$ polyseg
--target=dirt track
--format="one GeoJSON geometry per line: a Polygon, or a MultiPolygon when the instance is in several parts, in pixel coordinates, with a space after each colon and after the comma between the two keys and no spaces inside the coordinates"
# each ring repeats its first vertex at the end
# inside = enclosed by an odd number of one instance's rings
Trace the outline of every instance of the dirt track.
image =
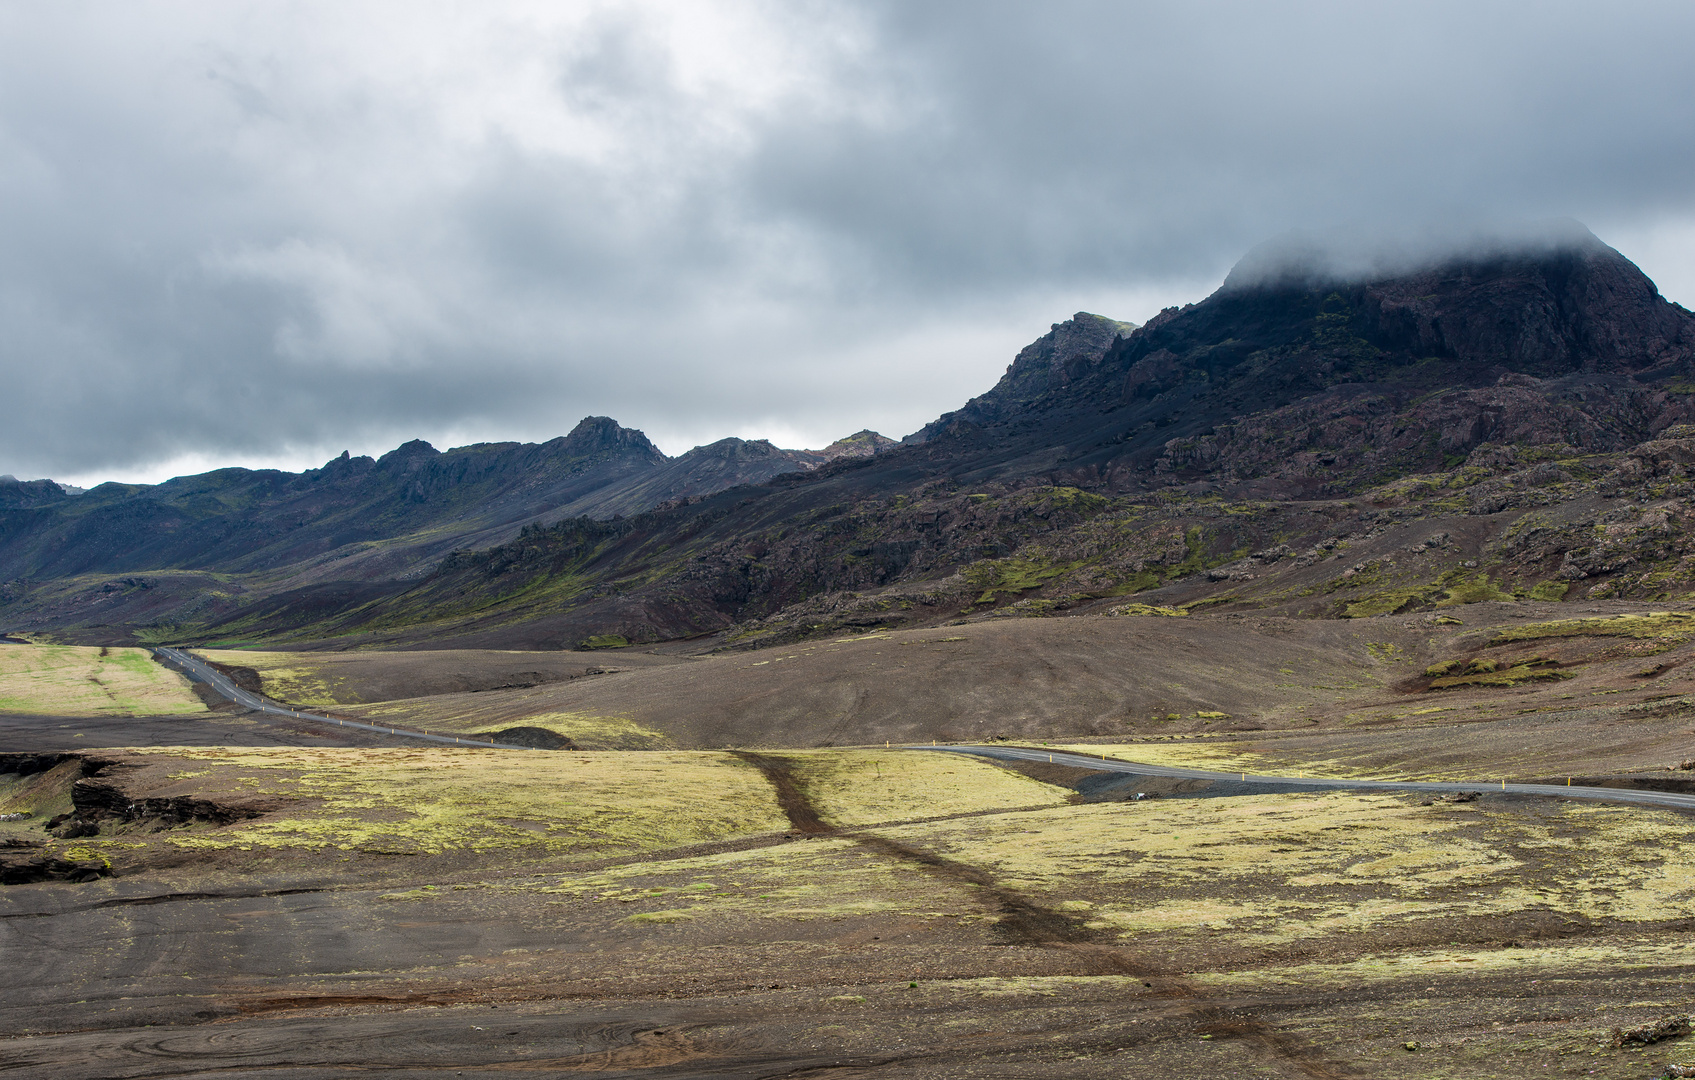
{"type": "MultiPolygon", "coordinates": [[[[894,861],[919,867],[941,880],[978,889],[1000,909],[996,929],[1008,943],[1069,950],[1086,959],[1091,974],[1131,977],[1125,988],[1135,997],[1144,989],[1157,989],[1170,997],[1191,1000],[1198,1031],[1208,1034],[1222,1030],[1255,1044],[1264,1056],[1305,1076],[1327,1080],[1353,1075],[1351,1071],[1325,1059],[1324,1055],[1287,1032],[1279,1031],[1248,1011],[1229,1009],[1209,1001],[1194,985],[1165,971],[1129,950],[1100,943],[1102,936],[1090,930],[1084,919],[1042,905],[1017,892],[1002,887],[990,872],[872,832],[854,831],[853,842],[894,861]]],[[[760,767],[775,788],[779,801],[796,829],[808,835],[830,835],[840,831],[826,824],[796,778],[792,766],[780,757],[744,753],[739,755],[760,767]]]]}

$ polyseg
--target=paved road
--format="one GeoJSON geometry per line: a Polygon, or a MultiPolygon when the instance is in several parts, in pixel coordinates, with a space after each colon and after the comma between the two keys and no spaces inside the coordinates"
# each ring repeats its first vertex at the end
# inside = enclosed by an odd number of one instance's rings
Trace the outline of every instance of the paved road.
{"type": "Polygon", "coordinates": [[[307,721],[451,745],[522,750],[534,748],[483,740],[467,736],[446,736],[401,728],[373,725],[355,721],[328,717],[292,709],[239,688],[227,677],[204,661],[182,650],[165,647],[153,649],[155,654],[181,667],[194,680],[206,683],[221,696],[256,711],[307,721]]]}
{"type": "Polygon", "coordinates": [[[1466,783],[1446,782],[1383,781],[1260,775],[1152,765],[1069,752],[1009,747],[961,746],[912,746],[908,749],[956,753],[1000,759],[1044,762],[1094,770],[1149,776],[1204,779],[1247,784],[1280,785],[1294,784],[1317,789],[1380,790],[1405,790],[1436,793],[1461,792],[1499,792],[1655,805],[1695,810],[1695,794],[1594,787],[1483,781],[1466,783]]]}

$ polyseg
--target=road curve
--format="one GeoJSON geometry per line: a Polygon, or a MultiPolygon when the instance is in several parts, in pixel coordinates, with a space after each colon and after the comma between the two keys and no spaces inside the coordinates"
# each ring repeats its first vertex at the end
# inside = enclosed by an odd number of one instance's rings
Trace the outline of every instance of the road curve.
{"type": "Polygon", "coordinates": [[[478,739],[466,736],[446,736],[401,728],[374,725],[361,722],[323,716],[292,709],[242,689],[206,662],[182,650],[168,647],[153,648],[155,655],[181,667],[193,680],[207,683],[217,694],[252,710],[302,720],[443,744],[482,748],[525,750],[535,748],[478,739]]]}
{"type": "Polygon", "coordinates": [[[1695,794],[1564,785],[1512,783],[1499,781],[1451,782],[1381,781],[1373,780],[1277,776],[1160,766],[1070,752],[1011,747],[962,745],[934,746],[912,745],[906,749],[954,753],[1009,760],[1044,762],[1093,770],[1149,776],[1203,779],[1265,785],[1298,785],[1318,789],[1377,790],[1402,790],[1436,793],[1461,792],[1498,792],[1643,804],[1695,810],[1695,794]]]}

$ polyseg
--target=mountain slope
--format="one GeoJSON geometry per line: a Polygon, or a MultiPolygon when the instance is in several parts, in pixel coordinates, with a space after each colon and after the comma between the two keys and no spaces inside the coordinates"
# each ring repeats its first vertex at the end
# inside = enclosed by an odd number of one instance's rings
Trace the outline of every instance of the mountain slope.
{"type": "MultiPolygon", "coordinates": [[[[1599,438],[1615,450],[1688,418],[1686,378],[1695,349],[1695,316],[1660,297],[1649,278],[1617,252],[1582,230],[1553,245],[1529,245],[1368,281],[1331,280],[1303,248],[1277,245],[1251,253],[1216,293],[1199,303],[1165,311],[1086,362],[1069,365],[1070,377],[1034,384],[1016,364],[991,392],[924,430],[926,457],[953,462],[950,472],[986,478],[1039,472],[1096,489],[1120,490],[1225,471],[1228,456],[1185,444],[1221,427],[1301,402],[1334,401],[1349,416],[1397,414],[1433,392],[1477,390],[1507,380],[1538,393],[1525,398],[1512,418],[1490,397],[1447,402],[1441,421],[1429,410],[1404,416],[1396,427],[1426,431],[1440,425],[1447,445],[1407,447],[1361,464],[1381,470],[1435,467],[1491,438],[1530,437],[1574,426],[1574,447],[1599,438]],[[1569,419],[1571,401],[1594,402],[1587,419],[1569,419]]],[[[1236,479],[1259,474],[1250,448],[1236,479]]],[[[1249,424],[1255,434],[1275,424],[1249,424]]]]}
{"type": "Polygon", "coordinates": [[[547,516],[546,521],[580,516],[603,518],[638,513],[668,502],[696,498],[739,485],[762,483],[776,476],[815,468],[829,459],[817,452],[779,449],[766,440],[747,441],[737,438],[729,438],[695,448],[626,484],[611,485],[564,505],[547,516]]]}
{"type": "Polygon", "coordinates": [[[59,578],[91,573],[122,573],[169,569],[272,574],[292,567],[306,581],[392,579],[419,572],[456,547],[493,545],[510,539],[521,524],[580,516],[606,518],[643,511],[668,500],[686,499],[822,465],[838,454],[777,449],[768,442],[727,439],[669,459],[641,434],[604,417],[589,417],[566,436],[543,444],[475,444],[440,453],[422,440],[408,443],[379,458],[343,456],[298,475],[269,470],[226,469],[149,485],[106,484],[74,498],[51,481],[0,482],[0,580],[59,578]]]}
{"type": "Polygon", "coordinates": [[[1434,607],[1465,596],[1551,595],[1582,579],[1586,595],[1658,595],[1678,583],[1686,462],[1694,462],[1695,316],[1666,301],[1628,260],[1585,233],[1360,280],[1338,277],[1305,250],[1282,245],[1253,252],[1214,295],[1135,327],[1081,312],[1022,351],[997,386],[892,450],[806,468],[808,455],[730,439],[561,503],[544,519],[591,510],[601,521],[570,517],[490,546],[466,532],[426,578],[372,589],[333,588],[327,575],[299,593],[276,592],[176,623],[148,608],[154,621],[200,638],[557,647],[595,640],[661,640],[727,631],[735,643],[772,642],[856,628],[1108,608],[1132,594],[1154,606],[1225,602],[1322,616],[1434,607]],[[1593,534],[1631,521],[1634,540],[1596,545],[1593,534]],[[1338,563],[1351,546],[1359,567],[1338,563]]]}
{"type": "MultiPolygon", "coordinates": [[[[446,527],[460,534],[530,519],[546,509],[658,468],[666,459],[640,432],[630,431],[605,418],[587,418],[567,436],[542,444],[477,444],[442,453],[417,440],[378,458],[343,456],[302,474],[232,469],[173,479],[155,486],[104,484],[80,496],[66,496],[0,516],[0,576],[36,578],[168,568],[247,572],[265,570],[373,543],[446,527]]],[[[383,568],[367,567],[347,576],[380,577],[383,568]]]]}
{"type": "MultiPolygon", "coordinates": [[[[1480,555],[1505,550],[1504,585],[1475,585],[1480,596],[1543,587],[1570,553],[1583,560],[1583,521],[1598,521],[1622,490],[1648,498],[1680,492],[1683,460],[1695,461],[1688,430],[1695,317],[1666,301],[1630,262],[1586,233],[1551,247],[1510,250],[1360,283],[1333,279],[1272,252],[1257,252],[1212,296],[1123,335],[1120,324],[1083,313],[1026,349],[997,386],[894,452],[730,492],[603,529],[569,522],[498,549],[454,556],[416,590],[349,615],[337,632],[429,624],[429,633],[465,635],[467,645],[526,640],[559,644],[606,634],[648,641],[736,627],[745,641],[779,640],[848,628],[1085,608],[1137,591],[1176,589],[1183,603],[1243,590],[1238,582],[1298,573],[1287,587],[1308,596],[1346,579],[1343,600],[1304,606],[1307,613],[1344,613],[1365,583],[1305,569],[1402,521],[1509,512],[1511,518],[1465,529],[1466,543],[1418,548],[1428,557],[1445,551],[1453,565],[1423,562],[1390,582],[1408,595],[1391,607],[1441,603],[1480,555]],[[1555,548],[1511,549],[1507,534],[1529,508],[1550,498],[1570,505],[1555,548]],[[1402,510],[1361,527],[1351,495],[1402,510]],[[1251,568],[1213,578],[1207,572],[1258,551],[1274,552],[1251,568]],[[1296,518],[1253,500],[1316,500],[1296,518]],[[1273,567],[1281,548],[1314,552],[1273,567]],[[1429,476],[1420,488],[1395,487],[1404,477],[1429,476]],[[1221,524],[1219,497],[1238,500],[1221,524]]],[[[1644,564],[1681,556],[1675,545],[1627,558],[1644,564]]]]}

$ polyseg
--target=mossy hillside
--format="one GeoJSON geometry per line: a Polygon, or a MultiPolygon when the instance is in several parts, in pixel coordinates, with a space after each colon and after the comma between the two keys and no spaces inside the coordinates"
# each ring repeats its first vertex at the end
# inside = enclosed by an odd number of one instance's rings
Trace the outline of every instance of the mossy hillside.
{"type": "Polygon", "coordinates": [[[1567,637],[1615,637],[1664,640],[1669,644],[1680,643],[1695,638],[1695,613],[1679,611],[1657,611],[1643,614],[1629,614],[1609,617],[1559,620],[1508,627],[1497,631],[1489,643],[1493,645],[1567,637]]]}
{"type": "Polygon", "coordinates": [[[538,613],[571,607],[592,582],[584,569],[629,539],[630,529],[622,523],[573,518],[548,531],[529,525],[510,544],[480,552],[454,552],[442,561],[432,575],[404,592],[376,599],[326,617],[304,613],[301,619],[280,619],[274,614],[251,613],[218,624],[219,639],[237,638],[247,643],[273,643],[341,637],[406,628],[433,628],[438,635],[459,629],[472,620],[487,625],[504,625],[538,613]]]}
{"type": "MultiPolygon", "coordinates": [[[[1512,592],[1491,579],[1487,572],[1456,568],[1445,572],[1426,584],[1415,584],[1373,592],[1357,600],[1343,601],[1341,614],[1349,618],[1369,618],[1431,608],[1445,608],[1491,601],[1512,601],[1530,593],[1528,586],[1512,592]]],[[[1331,585],[1331,590],[1350,589],[1377,583],[1386,575],[1378,573],[1357,580],[1339,579],[1331,585]]],[[[1547,592],[1543,584],[1535,587],[1547,592]]]]}
{"type": "Polygon", "coordinates": [[[1185,617],[1190,613],[1182,608],[1134,603],[1118,605],[1108,610],[1108,614],[1118,616],[1143,617],[1185,617]]]}
{"type": "Polygon", "coordinates": [[[1461,668],[1456,660],[1426,668],[1426,675],[1435,675],[1430,684],[1430,690],[1440,690],[1467,687],[1511,687],[1530,682],[1568,680],[1576,677],[1572,672],[1559,670],[1553,661],[1540,656],[1526,656],[1507,661],[1481,658],[1474,659],[1461,668]]]}
{"type": "Polygon", "coordinates": [[[1002,560],[986,559],[969,565],[962,572],[967,584],[978,593],[975,604],[994,604],[1002,594],[1016,594],[1035,589],[1074,568],[1075,564],[1053,563],[1032,552],[1032,554],[1002,560]]]}
{"type": "MultiPolygon", "coordinates": [[[[715,548],[700,548],[708,533],[680,545],[626,529],[588,538],[533,530],[509,548],[483,554],[404,595],[380,603],[410,611],[395,626],[421,618],[443,630],[509,625],[544,610],[567,611],[600,592],[584,586],[591,578],[605,586],[614,565],[617,592],[671,588],[671,602],[693,605],[706,578],[732,584],[744,610],[741,637],[766,643],[837,632],[838,621],[801,604],[789,619],[782,606],[802,596],[837,596],[840,589],[883,585],[898,565],[898,579],[933,579],[952,565],[959,571],[956,603],[1026,616],[1056,613],[1097,598],[1118,596],[1188,578],[1261,547],[1320,541],[1292,564],[1296,569],[1344,546],[1350,506],[1292,518],[1285,505],[1160,494],[1152,500],[1065,498],[1066,489],[1037,489],[1013,494],[937,494],[834,509],[809,528],[777,530],[715,548]],[[409,609],[468,573],[489,578],[426,612],[409,609]],[[823,576],[803,581],[784,569],[798,560],[823,576]]],[[[1371,597],[1393,576],[1370,570],[1325,587],[1366,595],[1340,599],[1357,613],[1373,615],[1430,602],[1472,602],[1508,594],[1492,581],[1410,584],[1386,606],[1371,597]]],[[[951,602],[946,588],[897,597],[880,606],[894,619],[923,616],[933,605],[951,602]]],[[[581,641],[648,640],[674,631],[587,624],[581,641]]],[[[1255,585],[1229,600],[1257,606],[1312,592],[1255,585]]],[[[347,625],[322,625],[289,632],[294,636],[345,632],[347,625]]],[[[1211,595],[1187,601],[1184,607],[1225,598],[1211,595]]]]}
{"type": "Polygon", "coordinates": [[[781,756],[792,765],[795,779],[824,819],[837,826],[857,826],[926,817],[1064,804],[1068,791],[963,755],[894,749],[786,750],[781,756]]]}
{"type": "Polygon", "coordinates": [[[54,645],[0,646],[0,712],[64,716],[190,715],[206,712],[208,707],[195,695],[187,678],[154,662],[146,649],[54,645]]]}
{"type": "MultiPolygon", "coordinates": [[[[672,522],[681,532],[653,532],[658,520],[645,515],[615,523],[565,523],[550,529],[530,529],[505,547],[453,556],[430,580],[335,618],[290,628],[272,641],[385,629],[434,627],[441,632],[512,625],[534,615],[567,613],[613,589],[620,594],[663,594],[664,622],[687,623],[696,633],[720,628],[725,603],[736,605],[746,639],[770,640],[775,629],[757,623],[807,598],[886,586],[896,581],[957,582],[958,596],[927,592],[917,606],[907,597],[888,609],[920,615],[935,603],[987,607],[1014,602],[1041,614],[1157,586],[1238,557],[1283,532],[1275,503],[1228,504],[1216,499],[1111,500],[1071,488],[1033,488],[1010,493],[961,493],[942,483],[920,493],[816,510],[808,520],[766,529],[758,526],[760,499],[737,511],[751,516],[730,540],[722,536],[724,508],[701,507],[692,524],[672,522]]],[[[677,629],[587,620],[578,641],[645,641],[676,634],[677,629]]],[[[843,624],[802,611],[779,635],[807,637],[839,632],[843,624]]]]}
{"type": "Polygon", "coordinates": [[[628,647],[631,643],[627,638],[619,634],[599,634],[591,635],[582,642],[581,648],[593,650],[608,649],[615,649],[628,647]]]}
{"type": "Polygon", "coordinates": [[[1526,595],[1531,600],[1550,602],[1557,602],[1564,599],[1571,587],[1568,583],[1549,580],[1538,583],[1530,587],[1526,595]]]}
{"type": "MultiPolygon", "coordinates": [[[[582,612],[569,631],[573,642],[616,636],[645,642],[725,629],[727,620],[759,640],[836,633],[851,620],[821,620],[801,608],[817,599],[897,587],[886,623],[937,616],[939,606],[1046,616],[1090,602],[1181,582],[1185,605],[1201,590],[1245,606],[1279,605],[1317,594],[1334,598],[1333,614],[1372,615],[1479,599],[1656,598],[1695,595],[1695,550],[1679,499],[1688,493],[1682,435],[1621,453],[1583,456],[1570,448],[1478,445],[1462,465],[1447,461],[1454,453],[1408,444],[1386,458],[1367,445],[1358,467],[1323,466],[1332,498],[1294,504],[1168,490],[1115,499],[1064,486],[1000,484],[967,492],[949,480],[918,480],[911,489],[823,505],[799,483],[721,496],[620,522],[567,521],[484,552],[456,554],[416,587],[329,615],[257,606],[214,631],[221,640],[279,641],[383,631],[428,633],[505,630],[533,618],[582,612]],[[1336,578],[1342,565],[1293,574],[1316,562],[1334,562],[1341,549],[1427,516],[1503,517],[1466,541],[1488,576],[1435,589],[1433,559],[1336,578]],[[1243,567],[1231,580],[1267,579],[1243,587],[1191,580],[1203,570],[1282,546],[1296,557],[1243,567]],[[1396,480],[1350,502],[1347,492],[1359,477],[1404,466],[1437,470],[1396,480]],[[611,594],[634,600],[611,613],[598,603],[611,594]],[[1616,500],[1620,484],[1643,503],[1616,500]],[[772,619],[795,624],[783,630],[757,624],[772,619]]],[[[1285,436],[1294,443],[1262,464],[1275,471],[1328,445],[1333,420],[1315,415],[1281,433],[1252,429],[1176,441],[1198,453],[1201,444],[1239,452],[1241,437],[1262,448],[1285,436]]],[[[358,540],[352,547],[429,546],[454,531],[452,508],[439,501],[429,513],[382,540],[358,540]]],[[[218,602],[198,616],[150,613],[145,633],[190,638],[234,597],[230,590],[208,584],[218,602]]],[[[251,595],[284,586],[287,571],[255,571],[244,576],[251,595]]],[[[219,498],[217,481],[203,477],[181,507],[219,498]]],[[[448,486],[428,496],[447,501],[476,495],[448,486]]],[[[1371,426],[1383,420],[1378,404],[1357,418],[1371,426]]],[[[1395,378],[1432,361],[1424,357],[1395,378]]]]}
{"type": "Polygon", "coordinates": [[[600,856],[644,851],[782,830],[787,824],[762,774],[730,755],[711,753],[591,753],[458,750],[342,750],[175,748],[159,752],[191,769],[212,769],[215,775],[187,782],[200,789],[219,784],[296,801],[291,808],[251,822],[214,830],[167,835],[165,842],[184,849],[286,850],[295,849],[433,854],[520,851],[536,856],[600,856]]]}
{"type": "Polygon", "coordinates": [[[590,588],[593,582],[575,566],[556,568],[541,572],[512,569],[486,579],[461,567],[448,568],[451,557],[440,572],[423,585],[394,600],[372,605],[368,615],[356,621],[360,631],[381,631],[419,625],[438,625],[448,629],[470,618],[496,616],[499,621],[511,621],[539,609],[568,607],[590,588]]]}

